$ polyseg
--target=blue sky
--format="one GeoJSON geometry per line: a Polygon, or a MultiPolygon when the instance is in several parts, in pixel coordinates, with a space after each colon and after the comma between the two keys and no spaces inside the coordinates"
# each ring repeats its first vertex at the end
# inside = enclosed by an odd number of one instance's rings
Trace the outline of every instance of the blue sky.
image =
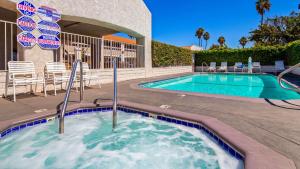
{"type": "MultiPolygon", "coordinates": [[[[207,46],[209,46],[213,43],[217,43],[218,36],[224,36],[226,39],[226,44],[230,47],[235,48],[239,47],[239,41],[240,37],[249,35],[250,31],[256,28],[260,21],[260,17],[257,13],[255,7],[255,0],[144,0],[152,14],[152,22],[153,39],[162,42],[179,46],[183,46],[195,44],[198,44],[198,40],[195,36],[195,31],[198,27],[202,27],[211,34],[211,38],[207,46]]],[[[265,14],[270,17],[290,14],[293,10],[297,12],[300,1],[296,0],[270,0],[272,4],[271,10],[265,14]]]]}

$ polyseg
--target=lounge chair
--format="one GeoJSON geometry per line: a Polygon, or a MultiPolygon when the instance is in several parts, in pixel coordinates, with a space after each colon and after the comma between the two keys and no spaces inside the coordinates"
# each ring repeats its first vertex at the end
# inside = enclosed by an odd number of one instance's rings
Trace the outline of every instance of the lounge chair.
{"type": "Polygon", "coordinates": [[[218,71],[222,71],[227,72],[227,68],[228,70],[227,66],[227,62],[221,62],[221,65],[219,69],[218,70],[218,71]]]}
{"type": "Polygon", "coordinates": [[[281,72],[285,70],[284,61],[280,60],[276,61],[275,62],[275,70],[276,74],[279,72],[281,72]]]}
{"type": "MultiPolygon", "coordinates": [[[[82,63],[83,65],[83,78],[84,82],[88,82],[88,86],[90,86],[91,81],[97,81],[97,82],[99,86],[99,88],[101,88],[101,84],[100,77],[96,75],[92,75],[92,71],[91,73],[88,63],[84,62],[82,63]]],[[[78,76],[77,74],[77,78],[80,78],[80,74],[78,74],[80,70],[79,68],[80,64],[78,64],[77,69],[77,71],[76,69],[78,76]]]]}
{"type": "Polygon", "coordinates": [[[36,73],[36,70],[33,62],[29,61],[12,61],[8,62],[8,71],[6,80],[6,84],[5,97],[7,97],[8,89],[11,85],[13,88],[13,101],[16,102],[16,86],[26,86],[30,85],[31,89],[30,87],[31,92],[33,92],[32,87],[32,85],[36,85],[35,87],[35,91],[36,93],[37,85],[39,84],[43,84],[43,87],[44,95],[47,96],[46,89],[45,81],[43,77],[36,73]]]}
{"type": "Polygon", "coordinates": [[[237,72],[235,71],[241,70],[243,73],[244,68],[244,64],[243,66],[242,62],[236,62],[234,66],[234,72],[237,72]]]}
{"type": "Polygon", "coordinates": [[[261,66],[260,62],[253,62],[252,65],[252,70],[256,69],[260,69],[259,70],[261,74],[261,66]]]}
{"type": "Polygon", "coordinates": [[[208,69],[209,72],[213,71],[214,73],[216,70],[216,62],[210,62],[210,67],[208,69]]]}
{"type": "Polygon", "coordinates": [[[56,86],[60,84],[62,90],[63,86],[62,88],[63,83],[68,83],[70,77],[68,72],[67,71],[65,64],[60,62],[47,62],[45,68],[45,75],[46,85],[49,83],[53,84],[54,88],[54,95],[57,95],[57,90],[56,86]]]}

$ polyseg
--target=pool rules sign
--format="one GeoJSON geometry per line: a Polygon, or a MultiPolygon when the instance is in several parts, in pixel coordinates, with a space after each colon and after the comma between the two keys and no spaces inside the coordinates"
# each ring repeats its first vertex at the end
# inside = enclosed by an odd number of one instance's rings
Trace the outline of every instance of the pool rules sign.
{"type": "Polygon", "coordinates": [[[49,7],[43,6],[37,8],[33,3],[28,0],[21,0],[17,5],[17,9],[21,15],[17,20],[17,24],[18,28],[22,31],[17,37],[18,43],[25,48],[31,48],[37,44],[43,49],[47,49],[54,50],[60,48],[61,42],[59,36],[61,32],[61,28],[57,23],[61,18],[61,14],[55,9],[49,7]]]}

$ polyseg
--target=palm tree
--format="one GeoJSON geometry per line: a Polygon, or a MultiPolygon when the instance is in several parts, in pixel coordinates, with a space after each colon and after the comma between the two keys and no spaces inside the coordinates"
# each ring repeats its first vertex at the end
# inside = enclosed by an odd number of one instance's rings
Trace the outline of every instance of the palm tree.
{"type": "Polygon", "coordinates": [[[204,31],[204,29],[203,28],[199,28],[199,30],[198,28],[195,35],[199,40],[199,46],[202,46],[202,38],[204,31]]]}
{"type": "Polygon", "coordinates": [[[248,41],[249,40],[245,37],[242,37],[239,41],[240,45],[244,48],[248,41]]]}
{"type": "Polygon", "coordinates": [[[256,4],[256,8],[257,12],[261,15],[261,25],[263,25],[264,19],[264,17],[265,11],[269,11],[271,7],[271,5],[270,0],[257,0],[256,4]]]}
{"type": "Polygon", "coordinates": [[[204,40],[206,41],[205,48],[206,49],[207,49],[207,45],[209,38],[210,40],[210,36],[209,32],[205,32],[203,36],[204,40]]]}
{"type": "Polygon", "coordinates": [[[222,36],[221,35],[218,39],[218,43],[219,43],[221,47],[224,47],[225,41],[226,41],[224,37],[222,36]]]}
{"type": "Polygon", "coordinates": [[[211,45],[210,50],[217,50],[221,47],[220,46],[216,44],[212,44],[212,47],[211,45]]]}

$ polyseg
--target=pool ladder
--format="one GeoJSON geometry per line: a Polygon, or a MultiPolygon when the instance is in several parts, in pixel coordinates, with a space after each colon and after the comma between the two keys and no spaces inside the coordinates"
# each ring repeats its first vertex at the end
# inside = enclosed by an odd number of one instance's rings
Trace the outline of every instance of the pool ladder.
{"type": "MultiPolygon", "coordinates": [[[[76,73],[78,64],[80,64],[80,102],[82,102],[83,98],[83,93],[84,89],[83,82],[83,65],[81,60],[76,60],[73,64],[71,74],[66,92],[63,103],[62,104],[62,110],[60,110],[59,121],[59,133],[62,134],[64,133],[64,120],[67,107],[68,104],[71,91],[72,88],[76,78],[76,73]]],[[[114,80],[113,78],[114,86],[113,105],[113,110],[112,125],[113,129],[116,127],[117,123],[117,59],[120,57],[114,57],[113,61],[114,73],[114,80]]],[[[59,109],[60,109],[61,104],[58,105],[59,109]]]]}
{"type": "Polygon", "coordinates": [[[285,89],[294,91],[300,93],[300,89],[299,87],[291,88],[285,87],[282,82],[284,80],[282,79],[284,75],[293,71],[294,70],[295,70],[300,67],[300,63],[297,64],[284,71],[278,75],[277,80],[281,87],[285,89]]]}
{"type": "MultiPolygon", "coordinates": [[[[64,119],[66,111],[68,104],[71,91],[72,88],[76,78],[76,73],[78,64],[80,64],[80,102],[82,102],[83,98],[83,65],[81,60],[76,60],[73,64],[71,74],[69,80],[68,86],[66,92],[63,103],[62,104],[62,110],[60,110],[59,123],[59,133],[62,134],[64,133],[64,119]]],[[[58,105],[59,107],[61,106],[59,105],[58,105]]]]}

